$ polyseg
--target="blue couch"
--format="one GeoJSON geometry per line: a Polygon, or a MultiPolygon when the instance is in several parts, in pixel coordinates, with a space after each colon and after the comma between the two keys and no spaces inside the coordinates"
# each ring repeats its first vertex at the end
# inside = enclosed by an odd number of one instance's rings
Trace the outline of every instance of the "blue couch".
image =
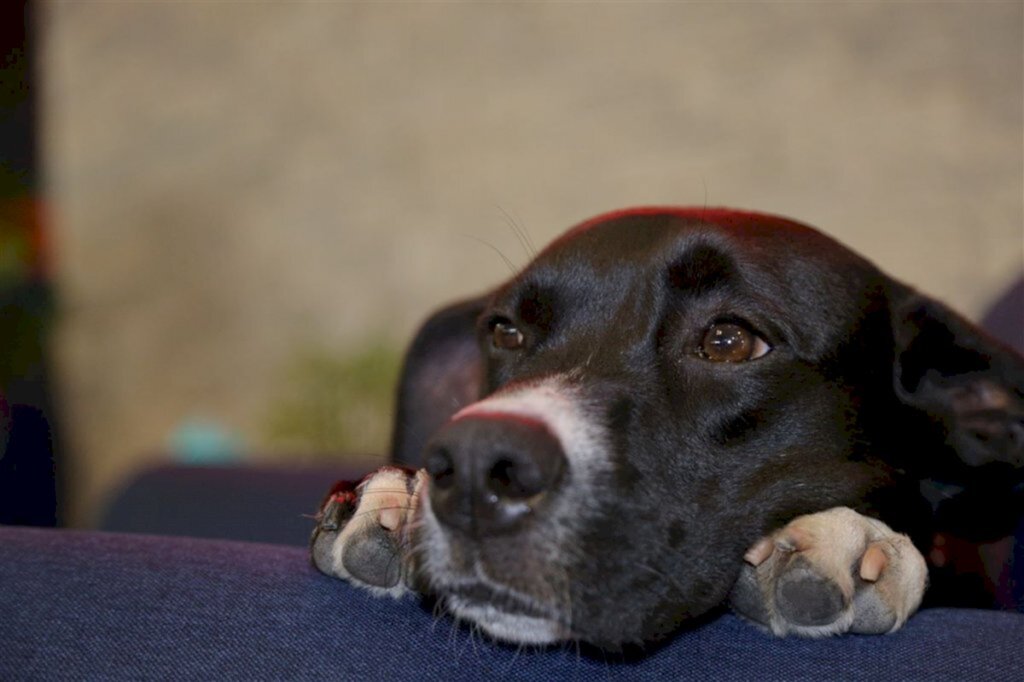
{"type": "Polygon", "coordinates": [[[308,517],[328,482],[360,473],[337,467],[296,468],[188,467],[164,465],[139,473],[110,503],[102,521],[105,532],[0,527],[0,680],[99,679],[337,679],[341,680],[622,679],[866,679],[1024,679],[1018,653],[1024,643],[1024,614],[973,610],[929,610],[917,615],[904,630],[890,637],[846,637],[822,641],[776,639],[727,612],[648,651],[615,656],[569,647],[527,651],[485,641],[415,600],[378,599],[313,570],[305,548],[313,521],[308,517]]]}
{"type": "Polygon", "coordinates": [[[412,600],[379,599],[321,575],[310,566],[305,549],[290,546],[136,534],[0,527],[0,680],[196,679],[201,680],[311,679],[376,680],[604,679],[821,680],[1024,679],[1019,653],[1024,643],[1024,615],[1005,612],[939,609],[921,612],[902,631],[887,637],[848,636],[829,640],[777,639],[727,613],[639,656],[620,657],[568,648],[521,650],[484,641],[412,600]]]}

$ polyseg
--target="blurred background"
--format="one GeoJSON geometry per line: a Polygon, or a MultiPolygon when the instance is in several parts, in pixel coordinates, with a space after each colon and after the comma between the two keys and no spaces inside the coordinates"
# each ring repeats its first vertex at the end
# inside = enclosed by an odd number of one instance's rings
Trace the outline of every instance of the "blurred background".
{"type": "Polygon", "coordinates": [[[0,113],[0,345],[0,437],[36,446],[9,450],[0,473],[0,522],[91,526],[117,488],[143,468],[165,460],[202,464],[379,460],[387,448],[392,392],[400,355],[416,326],[434,307],[494,285],[527,259],[513,225],[540,246],[572,224],[599,212],[634,204],[711,204],[776,212],[819,226],[891,272],[979,319],[1024,271],[1024,19],[1021,2],[387,4],[14,1],[0,9],[3,43],[0,113]]]}

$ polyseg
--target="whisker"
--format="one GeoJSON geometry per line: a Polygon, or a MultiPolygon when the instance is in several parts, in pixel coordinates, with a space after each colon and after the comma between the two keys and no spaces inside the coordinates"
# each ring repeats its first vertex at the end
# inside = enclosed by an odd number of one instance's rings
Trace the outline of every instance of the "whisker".
{"type": "Polygon", "coordinates": [[[502,206],[496,204],[496,206],[503,216],[508,226],[516,237],[528,258],[532,259],[536,254],[533,244],[525,230],[502,206]]]}
{"type": "Polygon", "coordinates": [[[534,257],[537,253],[537,250],[527,228],[526,224],[517,213],[513,211],[513,218],[520,228],[534,257]]]}
{"type": "Polygon", "coordinates": [[[482,239],[470,234],[461,233],[462,236],[472,239],[493,250],[504,262],[512,274],[516,274],[517,269],[509,259],[494,245],[482,239]]]}

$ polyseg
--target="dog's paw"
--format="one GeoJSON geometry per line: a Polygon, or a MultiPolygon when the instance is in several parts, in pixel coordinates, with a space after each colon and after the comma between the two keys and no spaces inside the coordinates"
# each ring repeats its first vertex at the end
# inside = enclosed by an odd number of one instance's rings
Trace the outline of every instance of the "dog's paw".
{"type": "Polygon", "coordinates": [[[311,539],[311,554],[314,565],[325,574],[343,579],[381,593],[400,596],[408,591],[411,578],[409,543],[409,529],[426,477],[423,471],[413,472],[389,466],[372,473],[355,486],[331,491],[317,515],[317,524],[311,539]]]}
{"type": "Polygon", "coordinates": [[[759,541],[745,555],[746,564],[731,596],[733,607],[747,617],[769,627],[777,635],[795,634],[814,637],[851,632],[863,634],[885,634],[899,629],[919,606],[927,583],[927,568],[923,557],[906,536],[895,532],[883,523],[846,508],[835,508],[824,512],[799,517],[780,531],[759,541]]]}

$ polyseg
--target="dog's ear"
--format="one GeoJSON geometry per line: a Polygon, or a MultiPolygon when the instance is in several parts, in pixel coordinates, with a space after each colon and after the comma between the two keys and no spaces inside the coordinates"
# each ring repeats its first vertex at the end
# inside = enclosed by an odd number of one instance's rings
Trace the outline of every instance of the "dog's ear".
{"type": "Polygon", "coordinates": [[[465,406],[479,399],[484,379],[483,358],[477,341],[476,324],[488,297],[484,296],[451,305],[436,312],[419,329],[406,355],[398,388],[396,416],[392,433],[391,461],[409,467],[421,467],[422,451],[427,441],[449,417],[465,406]]]}
{"type": "Polygon", "coordinates": [[[898,285],[891,299],[895,347],[895,368],[894,385],[897,396],[903,403],[928,416],[955,457],[952,461],[936,462],[939,475],[952,481],[969,479],[983,471],[998,476],[1017,470],[1010,478],[1019,480],[1024,471],[1024,357],[995,340],[942,304],[898,285]]]}

